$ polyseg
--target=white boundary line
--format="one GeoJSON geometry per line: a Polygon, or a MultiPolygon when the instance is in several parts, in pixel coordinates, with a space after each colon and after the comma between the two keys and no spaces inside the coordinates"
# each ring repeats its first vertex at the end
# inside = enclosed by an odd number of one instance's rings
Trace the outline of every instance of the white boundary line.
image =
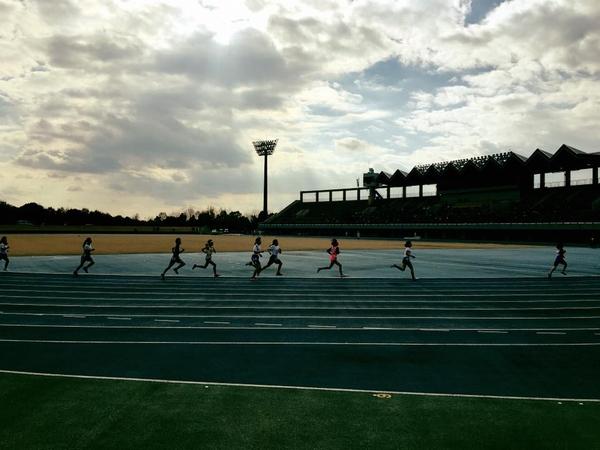
{"type": "MultiPolygon", "coordinates": [[[[600,319],[599,315],[587,316],[533,316],[529,317],[525,316],[417,316],[334,316],[312,315],[254,315],[250,314],[246,315],[210,314],[206,315],[192,314],[187,315],[167,314],[126,314],[131,318],[182,318],[192,319],[207,318],[216,319],[220,318],[239,319],[313,319],[336,320],[355,320],[359,319],[380,320],[483,320],[487,321],[492,320],[587,320],[600,319]]],[[[58,316],[63,317],[65,313],[43,313],[21,312],[0,312],[0,315],[7,316],[27,316],[54,317],[58,316]]],[[[86,318],[114,316],[110,314],[104,314],[86,313],[86,318]]]]}
{"type": "MultiPolygon", "coordinates": [[[[364,303],[371,304],[427,304],[431,303],[440,304],[472,304],[524,303],[528,304],[549,303],[600,303],[600,291],[597,298],[587,299],[572,298],[543,300],[534,300],[530,299],[524,300],[441,300],[439,299],[431,300],[345,300],[329,299],[325,300],[321,299],[307,300],[296,299],[292,300],[279,299],[275,300],[271,299],[222,299],[190,297],[191,298],[156,298],[151,299],[141,298],[119,298],[89,297],[90,300],[101,300],[115,302],[134,302],[134,307],[136,302],[159,302],[163,304],[168,302],[205,303],[254,303],[258,304],[263,303],[286,303],[299,304],[306,303],[329,304],[327,303],[358,304],[364,303]]],[[[46,299],[81,300],[80,296],[70,297],[36,296],[11,296],[1,296],[2,299],[12,298],[17,299],[29,299],[33,298],[46,299]]],[[[1,305],[25,305],[22,303],[6,302],[1,305]]],[[[63,306],[59,304],[41,304],[37,303],[34,305],[45,306],[63,306]]]]}
{"type": "MultiPolygon", "coordinates": [[[[408,298],[420,298],[424,297],[433,298],[460,297],[474,297],[478,298],[497,297],[558,297],[579,296],[598,298],[598,292],[584,293],[580,293],[576,291],[571,291],[571,293],[543,293],[533,292],[525,293],[505,294],[501,291],[489,294],[451,293],[414,293],[414,291],[407,293],[386,293],[380,294],[358,293],[354,294],[341,291],[339,295],[345,297],[372,298],[393,298],[397,297],[408,298]]],[[[63,299],[78,299],[82,296],[74,294],[80,294],[85,295],[85,298],[91,300],[107,300],[108,295],[121,293],[123,291],[106,291],[102,293],[106,296],[98,297],[89,296],[89,291],[80,291],[70,290],[68,291],[52,291],[50,292],[73,294],[69,296],[45,295],[7,295],[5,290],[3,297],[12,298],[63,299]]],[[[328,295],[322,292],[318,293],[303,293],[300,286],[294,293],[286,293],[285,297],[299,297],[304,298],[313,296],[320,299],[328,295]]],[[[195,298],[205,296],[214,299],[215,295],[207,295],[202,292],[190,293],[169,292],[169,296],[173,296],[177,297],[186,295],[195,298]]],[[[169,298],[159,297],[165,294],[158,292],[148,292],[139,292],[138,296],[143,296],[156,297],[155,300],[177,300],[177,298],[169,298]]],[[[251,294],[244,293],[228,292],[222,292],[217,295],[224,297],[231,297],[238,296],[247,297],[251,294]]],[[[15,291],[23,294],[27,292],[41,292],[48,293],[48,290],[34,290],[20,289],[15,291]]],[[[119,297],[115,300],[133,300],[140,299],[139,297],[119,297]]],[[[264,295],[259,291],[252,294],[259,295],[264,295]]],[[[152,300],[145,298],[141,297],[144,300],[152,300]]]]}
{"type": "Polygon", "coordinates": [[[74,308],[123,309],[166,309],[217,310],[221,309],[226,310],[331,310],[354,311],[370,310],[377,311],[394,311],[398,310],[433,311],[551,311],[574,310],[600,310],[600,306],[571,306],[549,307],[450,307],[392,306],[386,307],[376,306],[372,307],[350,306],[237,306],[226,305],[222,306],[180,305],[137,305],[83,304],[63,304],[41,303],[0,303],[0,306],[40,307],[49,308],[74,308]]]}
{"type": "MultiPolygon", "coordinates": [[[[100,325],[79,325],[57,324],[20,324],[0,323],[0,327],[12,328],[13,327],[48,328],[82,328],[101,329],[105,328],[110,329],[146,329],[187,330],[266,330],[270,328],[259,328],[251,326],[208,327],[198,326],[154,326],[144,325],[134,326],[100,325]]],[[[600,331],[600,327],[551,328],[492,328],[484,330],[480,327],[476,328],[449,328],[450,331],[466,332],[481,331],[493,332],[514,331],[574,331],[578,332],[589,331],[600,331]]],[[[338,327],[334,330],[339,331],[414,331],[429,330],[428,328],[418,327],[382,327],[372,326],[338,327]]],[[[310,330],[302,326],[293,327],[287,326],[285,327],[271,328],[279,330],[310,330]]],[[[215,324],[219,325],[230,324],[230,322],[203,321],[207,324],[215,324]]]]}
{"type": "Polygon", "coordinates": [[[589,402],[600,403],[600,399],[590,398],[541,397],[523,396],[511,396],[476,394],[447,393],[375,390],[344,388],[331,388],[304,386],[233,383],[178,380],[174,380],[146,378],[81,375],[5,370],[0,368],[0,373],[6,374],[78,379],[137,382],[215,386],[272,389],[301,390],[351,393],[370,394],[387,393],[393,395],[422,396],[458,398],[472,398],[506,400],[549,401],[578,402],[589,402]]]}
{"type": "Polygon", "coordinates": [[[370,346],[381,347],[418,347],[422,346],[431,347],[558,347],[572,346],[577,347],[600,347],[600,342],[552,343],[475,343],[435,342],[341,342],[293,341],[127,341],[105,340],[56,340],[34,339],[0,339],[0,343],[66,344],[73,345],[178,345],[201,346],[225,346],[229,345],[238,346],[351,346],[366,347],[370,346]]]}

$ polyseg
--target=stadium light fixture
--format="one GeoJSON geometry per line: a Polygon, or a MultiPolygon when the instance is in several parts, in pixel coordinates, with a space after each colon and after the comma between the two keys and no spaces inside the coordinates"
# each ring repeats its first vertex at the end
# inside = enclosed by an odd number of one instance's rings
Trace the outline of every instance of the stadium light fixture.
{"type": "Polygon", "coordinates": [[[260,156],[264,156],[264,183],[263,204],[262,219],[265,220],[268,214],[267,204],[268,194],[268,181],[267,177],[268,171],[268,157],[274,153],[276,145],[277,145],[278,139],[270,140],[253,141],[253,145],[257,154],[260,156]]]}

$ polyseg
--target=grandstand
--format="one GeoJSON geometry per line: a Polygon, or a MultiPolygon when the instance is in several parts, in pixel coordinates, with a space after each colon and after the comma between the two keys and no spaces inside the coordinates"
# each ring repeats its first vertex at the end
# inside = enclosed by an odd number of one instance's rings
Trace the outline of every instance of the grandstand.
{"type": "Polygon", "coordinates": [[[598,181],[598,168],[600,164],[600,152],[588,153],[564,144],[552,154],[537,148],[528,158],[511,151],[492,155],[416,166],[407,173],[399,169],[392,173],[370,171],[363,174],[363,187],[300,191],[300,198],[259,226],[262,230],[279,233],[341,235],[353,235],[359,231],[363,235],[398,236],[417,235],[431,238],[542,241],[596,242],[600,236],[600,187],[598,181]]]}

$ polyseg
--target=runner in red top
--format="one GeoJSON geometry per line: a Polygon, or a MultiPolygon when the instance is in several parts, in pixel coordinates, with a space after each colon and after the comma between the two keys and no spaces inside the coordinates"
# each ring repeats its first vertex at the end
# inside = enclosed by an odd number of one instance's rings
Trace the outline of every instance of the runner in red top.
{"type": "Polygon", "coordinates": [[[337,259],[340,253],[338,240],[334,238],[331,242],[331,247],[326,250],[329,255],[330,265],[325,267],[321,267],[316,270],[318,274],[321,270],[330,269],[335,265],[337,265],[340,273],[340,277],[345,277],[342,270],[342,265],[337,259]]]}

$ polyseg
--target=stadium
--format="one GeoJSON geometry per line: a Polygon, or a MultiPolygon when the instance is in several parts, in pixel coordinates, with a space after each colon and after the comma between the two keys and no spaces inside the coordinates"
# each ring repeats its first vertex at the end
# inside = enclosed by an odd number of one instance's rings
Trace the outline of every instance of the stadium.
{"type": "Polygon", "coordinates": [[[262,229],[271,233],[336,235],[345,236],[386,236],[397,237],[414,236],[439,239],[484,240],[527,242],[543,242],[564,241],[595,245],[600,235],[600,188],[598,184],[598,168],[600,164],[600,152],[590,153],[563,144],[552,154],[538,148],[528,157],[512,152],[416,166],[407,172],[398,169],[392,173],[371,171],[363,174],[363,187],[300,191],[300,198],[261,225],[262,229]]]}
{"type": "Polygon", "coordinates": [[[0,0],[0,385],[0,450],[117,449],[398,450],[600,449],[600,203],[598,129],[600,110],[600,2],[596,0],[272,0],[0,0]]]}

